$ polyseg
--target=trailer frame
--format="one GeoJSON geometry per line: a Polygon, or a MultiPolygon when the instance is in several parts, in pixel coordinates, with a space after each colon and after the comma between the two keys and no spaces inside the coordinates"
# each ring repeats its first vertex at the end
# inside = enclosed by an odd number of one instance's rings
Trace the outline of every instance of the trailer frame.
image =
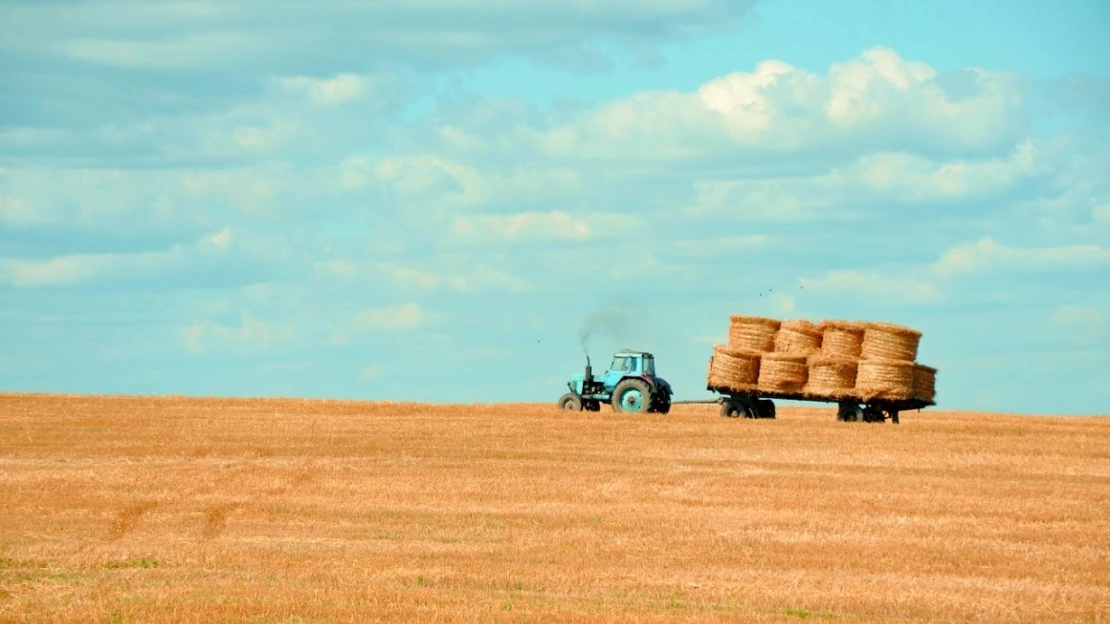
{"type": "Polygon", "coordinates": [[[916,410],[935,405],[935,401],[912,398],[904,399],[866,398],[859,394],[843,393],[835,396],[798,392],[784,392],[758,389],[738,390],[730,388],[707,385],[706,390],[721,395],[713,399],[672,401],[672,405],[687,404],[721,404],[721,417],[760,419],[764,418],[773,419],[777,417],[773,399],[809,402],[834,403],[838,405],[837,420],[845,422],[884,422],[889,419],[893,424],[899,424],[899,412],[916,410]]]}

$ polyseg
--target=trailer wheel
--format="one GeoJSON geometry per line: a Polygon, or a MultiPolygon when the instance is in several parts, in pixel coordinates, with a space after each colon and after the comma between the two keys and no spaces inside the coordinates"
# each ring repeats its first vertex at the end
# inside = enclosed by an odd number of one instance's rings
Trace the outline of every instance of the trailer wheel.
{"type": "Polygon", "coordinates": [[[759,418],[770,419],[776,419],[776,408],[774,402],[769,399],[759,399],[757,402],[758,414],[759,418]]]}
{"type": "Polygon", "coordinates": [[[748,404],[740,401],[724,401],[721,407],[721,416],[731,418],[752,418],[756,417],[748,404]]]}
{"type": "Polygon", "coordinates": [[[880,423],[885,422],[886,417],[882,410],[875,406],[868,405],[863,410],[863,421],[870,423],[880,423]]]}
{"type": "Polygon", "coordinates": [[[858,404],[848,402],[839,404],[837,419],[838,421],[849,422],[858,422],[863,421],[864,415],[863,411],[858,404]]]}
{"type": "Polygon", "coordinates": [[[566,393],[561,397],[557,403],[559,409],[570,411],[582,411],[583,407],[583,403],[579,396],[573,393],[566,393]]]}

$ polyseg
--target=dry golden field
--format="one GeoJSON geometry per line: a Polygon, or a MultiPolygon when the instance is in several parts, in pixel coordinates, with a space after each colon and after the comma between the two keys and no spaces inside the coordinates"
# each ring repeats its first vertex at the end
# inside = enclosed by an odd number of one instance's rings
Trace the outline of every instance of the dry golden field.
{"type": "Polygon", "coordinates": [[[696,621],[789,622],[1110,622],[1110,418],[1022,417],[927,410],[903,413],[901,424],[837,423],[831,409],[781,409],[776,421],[722,419],[713,406],[681,406],[668,416],[559,412],[549,405],[439,406],[308,400],[247,400],[0,395],[0,620],[7,622],[696,621]]]}

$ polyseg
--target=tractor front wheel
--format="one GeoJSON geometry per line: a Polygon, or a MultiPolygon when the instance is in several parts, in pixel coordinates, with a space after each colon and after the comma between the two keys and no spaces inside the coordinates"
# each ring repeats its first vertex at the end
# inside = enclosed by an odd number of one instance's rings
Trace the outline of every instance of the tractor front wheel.
{"type": "Polygon", "coordinates": [[[636,379],[626,379],[618,384],[614,390],[612,397],[612,405],[615,412],[646,412],[651,405],[653,398],[648,384],[642,380],[636,379]]]}
{"type": "Polygon", "coordinates": [[[579,396],[573,393],[566,393],[558,400],[557,404],[560,410],[575,411],[582,411],[583,405],[579,396]]]}

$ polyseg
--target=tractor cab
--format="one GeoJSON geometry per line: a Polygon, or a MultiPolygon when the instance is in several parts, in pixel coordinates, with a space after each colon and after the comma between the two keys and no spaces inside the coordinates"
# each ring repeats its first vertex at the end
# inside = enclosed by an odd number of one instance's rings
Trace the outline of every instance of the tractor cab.
{"type": "Polygon", "coordinates": [[[559,404],[562,409],[599,411],[601,403],[610,403],[615,411],[648,412],[669,413],[672,392],[669,383],[657,376],[653,354],[639,350],[624,349],[616,352],[608,369],[600,375],[594,375],[587,355],[585,374],[572,374],[567,384],[570,392],[560,398],[559,404]]]}

